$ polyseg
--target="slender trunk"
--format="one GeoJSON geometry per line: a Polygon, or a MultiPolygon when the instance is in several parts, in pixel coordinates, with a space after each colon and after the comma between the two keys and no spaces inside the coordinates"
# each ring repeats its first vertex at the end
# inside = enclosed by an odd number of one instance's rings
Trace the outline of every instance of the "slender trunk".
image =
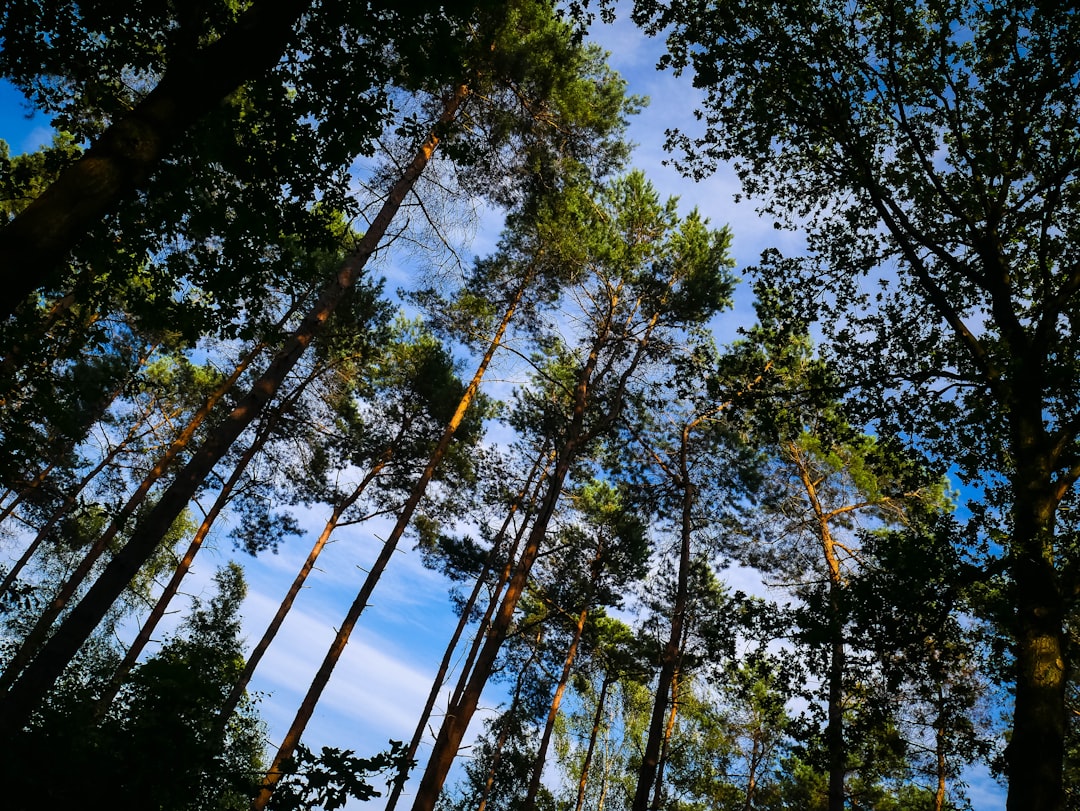
{"type": "Polygon", "coordinates": [[[389,445],[371,469],[348,495],[338,501],[300,569],[268,626],[250,654],[243,670],[218,713],[216,724],[218,730],[223,731],[243,696],[254,673],[290,611],[295,600],[344,513],[357,501],[369,485],[379,474],[390,460],[393,450],[389,445]]]}
{"type": "Polygon", "coordinates": [[[538,555],[566,477],[584,439],[584,419],[593,375],[599,362],[601,347],[610,332],[614,315],[613,302],[590,350],[589,356],[575,386],[573,414],[562,445],[556,455],[556,464],[522,554],[476,660],[476,664],[458,701],[451,705],[440,729],[414,801],[413,811],[432,811],[493,667],[498,653],[511,625],[518,602],[525,589],[533,565],[538,555]]]}
{"type": "MultiPolygon", "coordinates": [[[[0,690],[9,688],[46,638],[54,622],[91,572],[94,566],[141,504],[152,487],[167,471],[183,450],[187,448],[199,427],[204,423],[217,404],[231,389],[238,379],[264,348],[260,343],[247,355],[195,413],[161,458],[157,461],[93,545],[88,549],[83,558],[44,610],[0,678],[0,690]]],[[[161,532],[162,537],[181,511],[177,512],[161,532]]],[[[147,552],[146,559],[151,555],[156,545],[147,552]]]]}
{"type": "Polygon", "coordinates": [[[795,467],[814,515],[829,584],[829,613],[828,622],[830,646],[830,660],[828,672],[828,696],[826,742],[828,766],[828,811],[845,811],[846,747],[844,736],[843,707],[844,692],[843,685],[846,663],[843,614],[840,599],[843,580],[836,544],[830,525],[830,514],[821,502],[815,482],[804,453],[795,442],[788,442],[785,450],[795,467]]]}
{"type": "Polygon", "coordinates": [[[835,583],[830,585],[831,637],[830,661],[828,675],[829,688],[827,716],[826,742],[828,754],[829,786],[828,811],[844,811],[845,796],[846,757],[843,715],[843,685],[845,666],[845,649],[837,591],[839,587],[835,583]]]}
{"type": "Polygon", "coordinates": [[[757,773],[761,756],[762,744],[758,730],[753,731],[751,745],[751,750],[748,767],[747,784],[745,794],[745,801],[743,807],[743,811],[752,811],[754,803],[754,797],[757,785],[757,773]]]}
{"type": "Polygon", "coordinates": [[[532,652],[519,673],[516,681],[515,688],[509,708],[505,716],[506,722],[501,725],[487,773],[484,786],[481,793],[477,807],[477,811],[485,811],[489,801],[503,750],[508,739],[511,726],[515,721],[526,676],[539,656],[544,629],[542,625],[538,628],[532,652]]]}
{"type": "Polygon", "coordinates": [[[97,700],[98,716],[102,716],[115,697],[127,675],[135,665],[172,600],[178,592],[181,583],[188,573],[196,556],[217,518],[231,500],[233,491],[245,472],[251,461],[262,448],[269,436],[275,420],[270,420],[263,426],[254,440],[238,460],[230,476],[223,484],[214,503],[208,511],[169,580],[116,670],[107,688],[97,700]]]}
{"type": "Polygon", "coordinates": [[[647,740],[640,767],[631,811],[646,811],[653,786],[656,781],[667,712],[667,698],[674,680],[681,652],[681,646],[688,602],[689,580],[691,560],[692,510],[696,491],[685,475],[688,470],[687,460],[689,428],[683,430],[683,439],[680,450],[681,459],[679,484],[682,491],[679,568],[669,636],[662,654],[661,666],[647,740]]]}
{"type": "MultiPolygon", "coordinates": [[[[54,455],[28,485],[19,492],[0,512],[0,523],[7,519],[16,507],[43,484],[52,470],[57,466],[57,460],[62,458],[75,449],[78,440],[72,438],[54,455]]],[[[144,346],[142,355],[130,370],[112,391],[100,398],[95,407],[96,414],[92,422],[99,422],[116,399],[131,382],[137,370],[145,366],[150,357],[158,347],[157,343],[144,346]]],[[[78,494],[92,479],[93,475],[84,478],[78,487],[67,495],[64,505],[73,505],[78,494]]],[[[122,445],[133,437],[141,419],[129,431],[122,445]]],[[[10,354],[0,364],[6,364],[14,357],[10,354]]],[[[117,449],[113,449],[107,454],[110,458],[116,455],[117,449]]],[[[99,464],[94,470],[95,475],[105,466],[99,464]]],[[[0,408],[6,404],[0,399],[0,408]]],[[[0,594],[6,589],[0,587],[0,594]]],[[[84,424],[91,425],[91,420],[84,424]]],[[[0,390],[0,398],[4,395],[0,390]]]]}
{"type": "Polygon", "coordinates": [[[578,783],[578,789],[575,807],[575,811],[582,811],[584,802],[588,779],[596,744],[602,723],[608,689],[613,680],[606,672],[601,682],[601,689],[597,701],[597,706],[594,716],[589,740],[578,783]]]}
{"type": "Polygon", "coordinates": [[[432,811],[494,665],[498,653],[512,623],[514,613],[540,549],[567,475],[581,448],[590,438],[607,429],[618,416],[627,384],[643,357],[653,330],[658,322],[659,313],[654,313],[637,339],[633,355],[614,388],[607,413],[600,415],[590,430],[585,430],[584,419],[602,348],[606,346],[610,338],[621,287],[610,291],[608,304],[573,392],[573,413],[566,431],[546,493],[513,576],[481,650],[469,682],[458,703],[452,706],[441,727],[414,802],[413,811],[432,811]]]}
{"type": "Polygon", "coordinates": [[[92,587],[0,701],[0,735],[10,735],[22,727],[73,656],[92,633],[116,599],[150,556],[217,462],[278,391],[289,371],[321,330],[348,289],[352,287],[381,240],[400,205],[431,158],[441,138],[441,128],[452,121],[469,91],[460,85],[449,98],[437,126],[387,196],[383,206],[354,251],[259,380],[222,423],[218,425],[134,532],[125,547],[116,555],[92,587]]]}
{"type": "MultiPolygon", "coordinates": [[[[934,799],[934,811],[943,811],[946,795],[946,784],[948,772],[946,754],[947,756],[947,744],[945,723],[943,718],[939,718],[937,728],[935,732],[935,748],[937,775],[937,784],[934,799]]],[[[938,695],[940,703],[945,700],[939,685],[938,695]]]]}
{"type": "Polygon", "coordinates": [[[658,763],[651,807],[652,811],[657,811],[661,806],[664,774],[670,751],[670,744],[674,729],[678,706],[679,672],[677,668],[671,680],[670,706],[662,743],[660,758],[658,763]]]}
{"type": "Polygon", "coordinates": [[[535,808],[535,799],[538,792],[546,760],[546,754],[564,693],[572,670],[588,613],[588,607],[582,609],[576,622],[574,635],[568,650],[558,684],[554,693],[549,709],[523,806],[528,811],[535,808]]]}
{"type": "MultiPolygon", "coordinates": [[[[488,367],[523,296],[527,283],[527,279],[517,290],[479,365],[414,487],[386,541],[340,627],[268,771],[252,805],[253,811],[260,811],[264,808],[281,776],[281,764],[292,755],[323,691],[348,641],[353,629],[422,499],[437,467],[441,462],[476,395],[488,367]]],[[[468,91],[463,84],[457,91],[463,100],[468,91]]]]}
{"type": "Polygon", "coordinates": [[[74,505],[79,495],[99,473],[109,465],[126,445],[118,442],[79,483],[72,488],[60,506],[54,510],[38,530],[23,554],[8,573],[0,587],[0,597],[8,593],[22,571],[59,521],[74,505]]]}
{"type": "Polygon", "coordinates": [[[49,188],[0,231],[0,283],[5,291],[5,302],[0,317],[11,315],[32,292],[55,283],[60,264],[90,226],[138,191],[168,152],[193,125],[248,80],[266,71],[280,58],[298,20],[310,5],[310,0],[259,1],[252,4],[218,41],[189,55],[176,54],[158,85],[136,106],[113,122],[81,157],[62,172],[49,188]]]}
{"type": "MultiPolygon", "coordinates": [[[[503,524],[493,540],[491,549],[482,572],[477,577],[472,591],[463,607],[455,630],[446,648],[409,745],[406,762],[410,762],[414,759],[441,689],[445,685],[453,657],[492,566],[500,553],[516,512],[525,499],[548,454],[546,447],[534,464],[521,491],[511,504],[503,524]]],[[[478,643],[482,637],[491,613],[503,586],[509,577],[511,562],[516,553],[521,536],[519,532],[507,553],[507,564],[497,583],[486,613],[477,630],[474,643],[478,643]]],[[[391,786],[384,811],[394,811],[408,777],[408,772],[403,770],[391,786]]],[[[468,673],[478,644],[474,644],[461,673],[468,673]]],[[[524,517],[522,526],[527,526],[527,516],[535,502],[535,492],[524,517]]]]}
{"type": "MultiPolygon", "coordinates": [[[[15,496],[0,510],[0,523],[3,523],[14,511],[16,507],[20,504],[44,482],[50,473],[56,466],[56,461],[50,461],[42,468],[27,485],[13,495],[15,496]]],[[[9,493],[14,491],[8,490],[9,493]]]]}

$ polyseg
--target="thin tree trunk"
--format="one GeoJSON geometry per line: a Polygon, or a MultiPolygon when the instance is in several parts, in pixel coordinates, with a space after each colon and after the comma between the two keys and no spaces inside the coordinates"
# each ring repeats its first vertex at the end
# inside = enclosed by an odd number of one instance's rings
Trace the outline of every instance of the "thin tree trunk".
{"type": "Polygon", "coordinates": [[[266,71],[280,58],[298,20],[310,5],[310,0],[256,0],[218,41],[186,57],[177,54],[156,87],[136,106],[113,122],[80,158],[64,170],[50,186],[0,232],[0,283],[5,291],[5,302],[0,317],[11,315],[32,292],[55,283],[59,265],[91,225],[138,191],[168,152],[193,125],[249,79],[266,71]]]}
{"type": "Polygon", "coordinates": [[[589,740],[579,779],[575,811],[582,811],[585,797],[589,772],[602,723],[608,689],[613,680],[606,672],[601,682],[601,689],[598,698],[589,740]]]}
{"type": "Polygon", "coordinates": [[[492,755],[485,781],[479,800],[476,811],[486,811],[504,747],[509,736],[510,726],[516,719],[514,715],[518,710],[522,688],[525,682],[526,675],[539,656],[544,630],[542,625],[538,628],[532,652],[519,673],[516,681],[515,688],[507,715],[509,720],[501,726],[492,755]]]}
{"type": "Polygon", "coordinates": [[[237,462],[230,476],[223,484],[214,503],[208,511],[169,580],[116,670],[107,688],[97,700],[98,717],[102,716],[115,697],[127,675],[135,665],[172,600],[178,592],[181,583],[188,573],[197,554],[216,520],[232,498],[232,494],[251,461],[262,448],[271,433],[275,418],[261,427],[256,437],[237,462]]]}
{"type": "MultiPolygon", "coordinates": [[[[546,447],[534,464],[521,491],[511,504],[503,524],[493,540],[491,549],[482,572],[478,576],[468,599],[462,609],[457,626],[447,646],[410,742],[405,761],[410,763],[415,757],[440,691],[445,684],[454,654],[468,624],[469,618],[483,588],[488,574],[507,536],[514,516],[524,500],[548,453],[546,447]]],[[[521,532],[516,536],[512,546],[507,552],[507,564],[497,584],[485,615],[478,627],[474,643],[478,643],[482,636],[493,607],[496,603],[502,587],[509,578],[510,567],[521,537],[521,532]]],[[[391,786],[384,811],[394,811],[408,777],[408,772],[403,770],[391,786]]],[[[468,673],[477,644],[473,644],[470,656],[463,667],[462,673],[468,673]]],[[[527,526],[527,519],[536,498],[535,492],[522,520],[522,527],[527,526]]]]}
{"type": "MultiPolygon", "coordinates": [[[[946,795],[946,784],[948,773],[947,758],[946,760],[947,750],[946,725],[943,718],[939,717],[937,727],[935,731],[935,747],[937,778],[937,783],[934,800],[934,811],[943,811],[946,795]]],[[[944,702],[943,692],[939,683],[938,690],[939,705],[944,702]]]]}
{"type": "Polygon", "coordinates": [[[197,451],[95,583],[29,665],[20,678],[0,700],[0,735],[10,735],[20,729],[71,660],[154,550],[209,473],[233,443],[276,394],[286,376],[324,326],[347,290],[354,285],[367,261],[374,252],[402,202],[430,160],[441,139],[441,129],[452,121],[469,91],[461,85],[449,97],[438,124],[387,196],[382,208],[349,258],[259,380],[197,451]]]}
{"type": "Polygon", "coordinates": [[[575,386],[573,414],[562,445],[557,454],[555,468],[518,565],[477,659],[476,665],[459,702],[451,707],[441,727],[414,801],[413,811],[432,811],[493,667],[500,648],[510,628],[517,605],[528,581],[532,566],[538,555],[566,477],[582,446],[592,435],[604,429],[617,417],[626,383],[640,361],[658,316],[652,317],[644,334],[638,341],[633,358],[621,377],[609,411],[588,434],[584,429],[584,419],[594,374],[599,362],[601,347],[606,344],[612,328],[618,291],[613,291],[609,306],[575,386]]]}
{"type": "Polygon", "coordinates": [[[820,500],[815,482],[802,452],[796,443],[790,441],[786,446],[787,452],[796,469],[805,490],[817,524],[819,539],[829,581],[829,611],[830,661],[828,673],[828,696],[826,742],[829,774],[828,811],[844,811],[845,802],[846,752],[844,737],[843,710],[845,659],[844,625],[840,597],[843,580],[835,540],[830,529],[830,514],[820,500]]]}
{"type": "Polygon", "coordinates": [[[530,780],[523,805],[525,811],[535,810],[535,801],[539,788],[546,760],[546,755],[563,696],[572,670],[588,613],[588,607],[581,609],[575,628],[575,632],[568,650],[556,689],[550,705],[530,780]]]}
{"type": "Polygon", "coordinates": [[[671,680],[670,707],[662,741],[660,758],[658,762],[653,794],[652,811],[658,811],[661,806],[664,774],[670,751],[670,744],[674,729],[678,707],[679,673],[677,668],[671,680]]]}
{"type": "Polygon", "coordinates": [[[74,505],[79,495],[99,473],[109,465],[126,445],[122,442],[114,446],[90,472],[74,487],[70,491],[61,505],[53,511],[45,522],[38,530],[23,554],[8,573],[0,587],[0,597],[7,594],[25,567],[57,523],[74,505]]]}
{"type": "MultiPolygon", "coordinates": [[[[515,535],[513,543],[507,554],[506,561],[498,579],[491,591],[484,614],[479,622],[454,690],[448,703],[449,708],[457,705],[466,689],[478,655],[489,630],[493,616],[500,603],[502,592],[512,576],[521,542],[531,528],[526,517],[522,522],[515,535]]],[[[538,479],[530,503],[530,516],[540,497],[540,490],[546,481],[547,469],[544,476],[538,479]]]]}
{"type": "Polygon", "coordinates": [[[345,511],[353,505],[390,460],[393,450],[389,445],[375,464],[351,492],[337,503],[272,619],[259,641],[250,654],[243,670],[218,713],[216,726],[219,731],[223,731],[243,696],[254,673],[290,611],[299,593],[345,511]]]}
{"type": "Polygon", "coordinates": [[[683,428],[680,450],[680,471],[677,482],[682,492],[679,565],[670,632],[661,657],[661,666],[647,740],[640,767],[631,811],[646,811],[656,778],[665,728],[667,697],[673,682],[681,653],[683,630],[688,603],[689,581],[691,557],[692,514],[696,491],[688,477],[688,447],[691,424],[683,428]]]}
{"type": "MultiPolygon", "coordinates": [[[[252,805],[253,811],[260,811],[264,808],[281,776],[281,764],[292,755],[299,740],[363,610],[422,499],[437,467],[441,462],[476,395],[488,367],[523,296],[528,283],[527,277],[516,291],[475,373],[437,444],[424,470],[416,483],[381,551],[344,619],[268,771],[252,805]]],[[[463,99],[469,90],[463,85],[457,90],[463,99]]]]}
{"type": "MultiPolygon", "coordinates": [[[[189,445],[197,430],[205,421],[219,401],[229,392],[238,379],[264,348],[260,343],[240,362],[230,375],[207,399],[134,491],[103,533],[87,551],[79,564],[67,579],[44,610],[0,678],[0,691],[10,687],[45,639],[54,622],[91,572],[94,566],[144,500],[152,487],[166,472],[183,450],[189,445]]],[[[162,537],[180,512],[161,531],[162,537]]],[[[147,552],[148,559],[156,545],[147,552]]]]}
{"type": "MultiPolygon", "coordinates": [[[[0,523],[7,519],[18,505],[45,482],[49,474],[57,465],[57,460],[74,450],[77,444],[76,439],[71,439],[61,451],[55,453],[52,458],[25,488],[20,491],[13,500],[6,505],[0,513],[0,523]]],[[[144,346],[141,356],[119,385],[108,394],[100,398],[96,405],[96,416],[93,422],[99,422],[112,404],[134,377],[136,370],[145,366],[149,358],[158,347],[157,343],[144,346]]],[[[85,477],[74,493],[68,494],[64,504],[73,504],[76,496],[93,477],[85,477]]],[[[134,435],[136,426],[141,423],[137,423],[128,432],[125,443],[134,435]]],[[[14,356],[9,354],[0,364],[7,364],[14,356]]],[[[100,472],[103,466],[94,467],[96,472],[100,472]]],[[[7,403],[0,401],[0,409],[7,403]]],[[[111,450],[109,456],[115,456],[115,452],[111,450]]],[[[0,594],[5,590],[0,587],[0,594]]],[[[0,390],[0,398],[4,394],[0,390]]]]}

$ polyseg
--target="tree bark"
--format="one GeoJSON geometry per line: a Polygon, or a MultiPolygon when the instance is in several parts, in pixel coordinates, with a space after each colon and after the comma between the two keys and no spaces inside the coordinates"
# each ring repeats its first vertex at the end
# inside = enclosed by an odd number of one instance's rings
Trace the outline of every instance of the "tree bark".
{"type": "Polygon", "coordinates": [[[553,696],[544,727],[523,805],[524,811],[532,811],[535,807],[535,802],[546,761],[546,755],[563,696],[572,670],[588,613],[588,607],[582,609],[576,622],[574,635],[568,650],[556,689],[553,696]]]}
{"type": "Polygon", "coordinates": [[[49,187],[0,232],[0,283],[6,291],[0,317],[9,316],[33,292],[56,282],[59,265],[91,226],[144,186],[149,176],[171,149],[194,124],[247,81],[272,67],[283,53],[296,24],[310,4],[310,0],[256,0],[219,40],[187,57],[176,58],[153,91],[126,114],[115,120],[77,161],[65,169],[49,187]]]}
{"type": "Polygon", "coordinates": [[[1057,499],[1046,495],[1054,490],[1047,463],[1040,458],[1032,459],[1032,442],[1021,440],[1014,486],[1014,533],[1009,552],[1016,600],[1015,635],[1015,697],[1012,738],[1006,751],[1008,783],[1007,811],[1063,811],[1065,804],[1063,765],[1065,751],[1067,674],[1064,657],[1068,639],[1065,629],[1065,601],[1054,561],[1054,522],[1057,499]]]}
{"type": "MultiPolygon", "coordinates": [[[[492,542],[492,548],[484,569],[477,578],[472,591],[461,611],[458,623],[445,651],[409,745],[406,761],[412,761],[416,754],[439,694],[446,681],[454,654],[466,627],[473,608],[478,600],[487,576],[507,536],[514,516],[528,494],[529,489],[548,455],[546,447],[534,464],[523,488],[511,505],[503,524],[492,542]]],[[[509,579],[513,559],[516,555],[523,532],[519,530],[510,549],[506,550],[507,562],[494,589],[486,612],[477,629],[473,645],[462,669],[462,675],[467,674],[471,668],[474,656],[505,582],[509,579]]],[[[394,782],[388,796],[384,811],[394,811],[409,774],[403,771],[394,782]]],[[[534,492],[522,520],[522,530],[526,525],[538,494],[534,492]]],[[[542,474],[537,484],[537,490],[544,479],[542,474]]],[[[451,700],[451,704],[456,703],[456,695],[451,700]]]]}
{"type": "Polygon", "coordinates": [[[594,716],[589,740],[578,783],[577,797],[574,811],[582,811],[588,780],[588,776],[594,754],[597,740],[602,723],[608,689],[614,679],[605,673],[601,685],[601,690],[597,700],[597,706],[594,716]]]}
{"type": "Polygon", "coordinates": [[[380,473],[392,456],[393,447],[387,447],[376,463],[357,485],[351,493],[337,503],[282,601],[268,626],[250,654],[243,670],[218,713],[216,724],[217,731],[222,732],[238,706],[254,673],[291,609],[296,598],[339,522],[343,513],[358,500],[368,486],[380,473]]]}
{"type": "Polygon", "coordinates": [[[572,414],[561,445],[556,454],[556,463],[543,500],[516,569],[478,657],[470,679],[458,702],[451,706],[441,727],[415,798],[412,811],[432,811],[491,672],[501,646],[509,631],[518,602],[525,589],[533,565],[538,555],[568,472],[585,442],[617,417],[626,383],[640,361],[659,314],[654,314],[643,335],[638,339],[635,354],[620,378],[610,409],[588,433],[585,429],[584,422],[595,371],[599,363],[601,350],[610,338],[620,289],[610,291],[611,298],[574,388],[572,414]]]}
{"type": "Polygon", "coordinates": [[[206,440],[116,556],[19,679],[0,700],[0,735],[11,735],[19,730],[133,577],[153,553],[161,539],[216,464],[245,429],[261,413],[314,338],[320,333],[348,289],[356,283],[367,261],[377,247],[399,207],[430,160],[440,142],[442,128],[452,121],[468,94],[466,86],[459,86],[448,98],[435,130],[428,137],[389,193],[384,204],[363,238],[267,369],[248,393],[206,440]]]}
{"type": "Polygon", "coordinates": [[[688,425],[683,431],[680,453],[681,464],[678,482],[682,490],[679,568],[669,636],[664,648],[646,745],[643,755],[632,805],[632,811],[646,811],[657,773],[666,720],[667,698],[677,670],[681,652],[686,612],[688,606],[689,578],[691,562],[692,513],[695,496],[694,486],[683,476],[688,470],[687,462],[689,431],[688,425]]]}
{"type": "MultiPolygon", "coordinates": [[[[102,534],[87,551],[82,560],[40,615],[0,678],[0,690],[7,689],[19,675],[20,671],[33,656],[46,637],[56,618],[61,614],[84,581],[91,573],[94,566],[142,503],[153,486],[169,469],[182,452],[187,448],[198,429],[202,426],[217,404],[232,388],[243,373],[265,348],[260,344],[250,351],[196,412],[136,488],[102,534]]],[[[183,508],[161,530],[159,538],[163,536],[183,508]]],[[[156,546],[148,550],[146,559],[153,553],[156,546]]]]}

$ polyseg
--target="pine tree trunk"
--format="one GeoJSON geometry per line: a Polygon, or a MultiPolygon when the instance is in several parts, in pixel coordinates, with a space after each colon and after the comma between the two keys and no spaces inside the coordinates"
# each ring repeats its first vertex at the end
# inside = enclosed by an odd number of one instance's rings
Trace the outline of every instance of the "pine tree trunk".
{"type": "Polygon", "coordinates": [[[426,166],[440,141],[441,128],[454,119],[469,90],[460,85],[448,99],[434,133],[430,135],[387,196],[383,206],[354,251],[259,380],[222,423],[218,425],[134,532],[125,547],[114,557],[101,576],[24,671],[18,682],[0,699],[0,735],[11,735],[22,727],[64,669],[144,563],[151,557],[157,545],[218,461],[253,420],[262,412],[311,342],[319,334],[344,295],[357,281],[369,257],[373,254],[401,204],[426,166]]]}
{"type": "Polygon", "coordinates": [[[660,756],[658,763],[651,807],[652,811],[659,811],[663,794],[664,774],[670,752],[670,743],[673,735],[678,708],[679,672],[677,668],[671,680],[670,695],[670,707],[668,711],[668,719],[665,727],[660,756]]]}
{"type": "MultiPolygon", "coordinates": [[[[115,458],[125,448],[125,442],[115,445],[78,484],[71,488],[61,505],[51,513],[44,523],[38,529],[35,536],[0,585],[0,599],[7,593],[30,560],[62,517],[67,514],[75,504],[79,495],[115,458]]],[[[129,431],[129,438],[133,435],[129,431]]]]}
{"type": "Polygon", "coordinates": [[[601,682],[601,690],[597,700],[597,704],[585,757],[583,762],[581,774],[578,781],[578,789],[575,807],[575,811],[582,811],[588,782],[588,777],[602,723],[608,689],[613,680],[606,672],[601,682]]]}
{"type": "Polygon", "coordinates": [[[222,732],[242,699],[258,665],[275,638],[299,593],[345,511],[357,501],[369,485],[379,474],[390,460],[394,448],[388,446],[372,468],[346,497],[338,501],[281,603],[268,626],[250,654],[243,670],[218,713],[215,731],[222,732]]]}
{"type": "MultiPolygon", "coordinates": [[[[112,702],[127,676],[138,660],[179,589],[180,585],[189,572],[198,552],[220,514],[231,501],[233,491],[245,472],[252,459],[260,452],[280,414],[280,410],[261,427],[253,441],[237,461],[230,476],[223,484],[213,504],[201,523],[169,580],[115,672],[108,687],[96,701],[98,707],[97,714],[100,718],[112,702]]],[[[217,740],[219,736],[215,734],[212,739],[217,740]]]]}
{"type": "Polygon", "coordinates": [[[568,650],[556,689],[549,709],[523,806],[526,811],[535,810],[535,801],[539,788],[546,760],[546,755],[565,689],[568,683],[588,614],[588,607],[581,609],[575,628],[575,632],[568,650]]]}
{"type": "Polygon", "coordinates": [[[584,420],[601,352],[611,338],[616,308],[621,292],[621,286],[609,291],[610,299],[574,388],[572,416],[556,455],[556,464],[524,550],[481,650],[467,686],[458,702],[450,708],[438,735],[414,802],[413,811],[432,811],[493,668],[500,648],[510,628],[516,608],[541,547],[567,475],[581,448],[589,439],[607,429],[619,415],[626,386],[644,356],[653,331],[659,319],[659,312],[654,313],[635,342],[634,353],[614,388],[608,411],[599,416],[589,431],[585,431],[584,420]]]}
{"type": "Polygon", "coordinates": [[[508,711],[504,717],[509,718],[501,727],[496,742],[476,811],[486,811],[504,748],[509,737],[510,725],[516,720],[515,715],[518,711],[522,689],[524,685],[526,675],[539,656],[543,635],[543,625],[538,628],[531,655],[519,671],[515,684],[515,688],[508,711]]]}
{"type": "MultiPolygon", "coordinates": [[[[679,482],[682,492],[679,568],[669,636],[664,648],[646,745],[642,758],[631,811],[646,811],[656,778],[665,728],[668,695],[675,676],[681,654],[681,645],[688,602],[689,580],[691,556],[692,511],[695,494],[693,486],[687,479],[680,477],[679,482]]],[[[680,467],[684,474],[688,469],[687,460],[688,429],[684,429],[681,450],[682,463],[680,467]]]]}
{"type": "MultiPolygon", "coordinates": [[[[153,486],[168,470],[181,453],[187,448],[198,429],[202,426],[217,404],[232,388],[241,375],[258,356],[264,347],[260,344],[245,357],[196,412],[136,488],[102,534],[87,551],[77,567],[69,576],[39,617],[0,678],[0,691],[10,687],[22,669],[31,659],[47,636],[54,622],[93,570],[94,566],[142,503],[153,486]]],[[[161,532],[162,538],[172,524],[171,520],[161,532]]],[[[156,545],[147,554],[148,559],[156,545]]]]}
{"type": "MultiPolygon", "coordinates": [[[[413,761],[417,752],[440,692],[446,681],[454,654],[468,624],[469,618],[483,588],[488,574],[502,547],[519,506],[523,504],[530,488],[548,454],[545,448],[536,461],[521,491],[512,503],[502,526],[492,541],[492,547],[483,570],[478,576],[468,599],[462,608],[458,623],[447,646],[410,742],[405,762],[413,761]]],[[[505,582],[509,579],[511,562],[515,555],[522,536],[519,531],[510,549],[506,550],[507,564],[495,587],[485,615],[479,624],[470,654],[463,666],[462,673],[468,674],[477,648],[505,582]]],[[[403,770],[391,786],[384,811],[394,811],[408,777],[408,772],[403,770]]],[[[535,491],[521,521],[524,528],[537,496],[535,491]]]]}
{"type": "Polygon", "coordinates": [[[167,153],[193,125],[248,80],[267,70],[280,58],[299,18],[310,5],[310,0],[257,0],[240,16],[234,26],[217,41],[186,58],[178,54],[155,89],[126,114],[116,119],[80,158],[64,170],[50,186],[0,232],[0,283],[5,291],[5,302],[0,318],[12,314],[31,293],[54,284],[61,263],[90,226],[140,189],[167,153]]]}

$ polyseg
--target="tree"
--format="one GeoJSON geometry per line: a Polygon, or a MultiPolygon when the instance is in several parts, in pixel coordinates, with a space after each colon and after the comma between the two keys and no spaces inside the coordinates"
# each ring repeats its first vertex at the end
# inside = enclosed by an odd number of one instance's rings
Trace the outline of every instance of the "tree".
{"type": "Polygon", "coordinates": [[[656,32],[672,26],[665,65],[694,68],[696,84],[705,91],[703,134],[674,138],[686,151],[685,167],[702,175],[718,160],[735,160],[747,191],[765,200],[764,210],[805,231],[812,256],[796,261],[769,254],[761,269],[762,290],[790,303],[794,320],[820,319],[828,350],[850,368],[868,415],[914,438],[983,489],[994,510],[987,514],[1005,542],[982,557],[987,577],[1000,569],[1008,574],[1009,615],[1002,630],[1012,639],[1014,703],[1007,763],[1010,809],[1061,809],[1068,648],[1064,624],[1076,592],[1075,526],[1069,509],[1079,475],[1075,324],[1080,303],[1080,273],[1073,262],[1079,156],[1073,122],[1079,105],[1076,15],[1056,5],[933,1],[911,6],[882,1],[851,7],[825,2],[708,5],[700,2],[637,3],[636,18],[656,32]]]}
{"type": "Polygon", "coordinates": [[[515,421],[528,430],[556,437],[554,464],[522,552],[465,690],[445,718],[417,793],[413,811],[431,811],[511,625],[571,470],[598,440],[609,433],[622,412],[640,370],[666,356],[672,341],[687,325],[699,323],[726,305],[730,291],[725,232],[711,231],[695,211],[680,222],[673,199],[663,203],[640,172],[613,181],[601,190],[592,218],[582,221],[574,286],[567,291],[578,310],[572,321],[583,325],[575,347],[550,338],[543,345],[548,360],[536,370],[536,389],[524,393],[515,421]]]}
{"type": "MultiPolygon", "coordinates": [[[[243,810],[253,789],[254,773],[263,758],[262,729],[249,703],[240,708],[224,731],[213,731],[217,707],[242,663],[238,609],[246,589],[238,566],[230,565],[215,576],[216,594],[206,603],[197,602],[181,631],[166,641],[159,653],[134,669],[117,702],[105,718],[97,718],[87,694],[93,694],[95,668],[89,666],[70,676],[35,717],[17,750],[10,751],[3,764],[9,807],[21,809],[89,801],[121,809],[154,808],[243,810]]],[[[100,674],[107,681],[109,667],[100,674]]]]}

